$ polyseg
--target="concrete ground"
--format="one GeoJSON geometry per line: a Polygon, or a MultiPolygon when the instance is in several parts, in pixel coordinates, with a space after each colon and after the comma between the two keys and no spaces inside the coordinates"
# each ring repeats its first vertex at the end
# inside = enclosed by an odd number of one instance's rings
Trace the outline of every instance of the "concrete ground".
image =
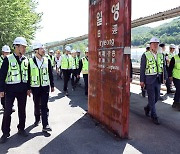
{"type": "MultiPolygon", "coordinates": [[[[29,137],[24,138],[17,135],[17,126],[18,122],[17,111],[12,114],[11,132],[11,136],[6,144],[0,144],[0,154],[10,153],[11,154],[38,154],[36,153],[45,154],[122,154],[120,153],[129,154],[136,154],[140,153],[151,154],[179,154],[180,148],[180,112],[172,109],[171,105],[173,101],[173,95],[163,95],[164,101],[159,101],[157,104],[157,112],[161,122],[161,125],[155,125],[149,118],[145,117],[143,109],[147,102],[147,98],[143,98],[140,94],[140,86],[132,84],[131,89],[130,116],[129,131],[130,139],[123,140],[116,137],[101,126],[86,113],[87,109],[87,98],[84,94],[83,84],[83,80],[81,79],[82,86],[78,86],[75,91],[70,91],[69,97],[64,96],[62,92],[63,82],[55,78],[55,85],[56,87],[55,92],[50,94],[49,105],[50,112],[49,119],[49,123],[53,130],[50,134],[43,134],[41,125],[34,128],[32,124],[34,123],[33,106],[32,95],[27,102],[27,114],[26,131],[29,132],[29,137]]],[[[0,112],[0,121],[2,121],[3,112],[0,112]]],[[[68,89],[72,89],[70,85],[68,89]]],[[[0,131],[0,136],[3,134],[0,131]]],[[[17,106],[15,102],[15,109],[17,106]]]]}

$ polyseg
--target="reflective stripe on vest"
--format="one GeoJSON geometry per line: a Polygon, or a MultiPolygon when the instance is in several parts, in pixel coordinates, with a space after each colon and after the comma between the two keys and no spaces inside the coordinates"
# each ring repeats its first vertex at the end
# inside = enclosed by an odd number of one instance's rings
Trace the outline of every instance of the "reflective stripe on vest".
{"type": "Polygon", "coordinates": [[[69,55],[62,55],[61,64],[61,69],[72,69],[73,57],[69,55]]]}
{"type": "Polygon", "coordinates": [[[48,58],[44,57],[43,60],[43,62],[39,70],[38,66],[34,63],[34,62],[32,58],[29,60],[30,64],[30,78],[31,76],[30,83],[31,87],[35,87],[46,86],[50,85],[49,75],[48,70],[48,58]]]}
{"type": "Polygon", "coordinates": [[[164,60],[163,55],[162,53],[158,53],[157,56],[157,63],[153,55],[150,51],[147,52],[145,52],[146,60],[146,68],[145,75],[156,75],[157,73],[160,74],[163,72],[163,68],[164,60]]]}
{"type": "Polygon", "coordinates": [[[83,56],[82,61],[83,66],[82,69],[82,74],[88,74],[88,61],[85,56],[84,58],[83,56]]]}
{"type": "Polygon", "coordinates": [[[15,57],[14,58],[14,54],[11,54],[7,56],[9,64],[8,71],[6,79],[6,84],[13,84],[20,83],[22,81],[23,83],[27,83],[28,77],[28,60],[26,57],[21,63],[21,65],[19,65],[15,57]]]}
{"type": "Polygon", "coordinates": [[[176,55],[175,57],[174,55],[175,63],[173,70],[173,77],[177,79],[180,79],[180,59],[179,55],[176,55]]]}
{"type": "Polygon", "coordinates": [[[0,68],[1,68],[3,61],[3,57],[1,55],[0,57],[0,68]]]}

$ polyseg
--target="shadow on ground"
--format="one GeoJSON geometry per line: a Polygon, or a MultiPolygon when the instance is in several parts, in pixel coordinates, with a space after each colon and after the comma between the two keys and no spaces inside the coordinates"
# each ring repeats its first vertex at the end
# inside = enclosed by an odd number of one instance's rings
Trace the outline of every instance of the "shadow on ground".
{"type": "MultiPolygon", "coordinates": [[[[115,154],[126,153],[135,153],[139,151],[143,153],[149,154],[154,153],[161,154],[159,153],[167,154],[171,153],[178,154],[180,149],[180,123],[175,122],[180,120],[176,114],[179,114],[179,112],[175,111],[171,108],[171,105],[165,104],[160,101],[158,102],[157,107],[162,124],[158,126],[152,123],[151,119],[145,117],[143,109],[147,102],[147,98],[142,98],[140,95],[131,93],[130,116],[130,121],[129,128],[130,136],[128,140],[122,139],[117,138],[107,131],[101,125],[97,125],[97,123],[87,114],[62,133],[60,134],[48,144],[39,151],[41,154],[50,153],[56,154],[61,153],[66,154],[99,154],[103,153],[107,154],[111,153],[115,154]],[[172,114],[167,118],[166,119],[167,114],[172,114]]],[[[72,104],[73,107],[73,101],[72,104]]]]}

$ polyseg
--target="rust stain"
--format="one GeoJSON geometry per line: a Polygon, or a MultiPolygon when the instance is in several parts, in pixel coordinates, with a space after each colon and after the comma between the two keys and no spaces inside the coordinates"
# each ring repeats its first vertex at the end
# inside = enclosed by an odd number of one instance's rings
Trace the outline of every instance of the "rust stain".
{"type": "Polygon", "coordinates": [[[130,62],[130,54],[124,54],[125,52],[124,47],[130,47],[131,43],[131,0],[90,0],[89,9],[89,65],[89,87],[88,108],[88,112],[95,118],[105,125],[111,130],[123,138],[128,138],[129,126],[129,116],[130,86],[130,78],[129,74],[130,62]]]}

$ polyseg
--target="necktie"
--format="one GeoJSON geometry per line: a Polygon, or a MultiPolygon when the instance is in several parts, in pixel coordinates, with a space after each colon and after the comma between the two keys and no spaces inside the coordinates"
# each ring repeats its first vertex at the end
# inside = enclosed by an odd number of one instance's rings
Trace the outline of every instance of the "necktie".
{"type": "Polygon", "coordinates": [[[69,70],[69,57],[67,56],[68,68],[69,70]]]}
{"type": "Polygon", "coordinates": [[[75,62],[75,70],[77,67],[76,62],[76,58],[74,58],[75,62]]]}

